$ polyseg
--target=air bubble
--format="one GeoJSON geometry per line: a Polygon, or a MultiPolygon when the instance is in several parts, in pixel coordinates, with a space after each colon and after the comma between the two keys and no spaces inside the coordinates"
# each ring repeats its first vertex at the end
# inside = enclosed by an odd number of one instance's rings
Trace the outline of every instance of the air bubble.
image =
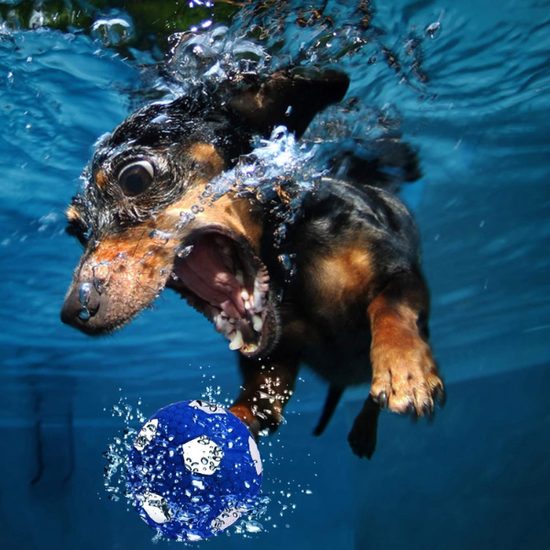
{"type": "Polygon", "coordinates": [[[427,26],[425,29],[425,33],[429,38],[434,39],[439,33],[441,29],[441,25],[440,21],[435,21],[427,26]]]}
{"type": "Polygon", "coordinates": [[[121,17],[113,17],[109,18],[104,18],[96,20],[92,25],[91,30],[92,36],[99,39],[107,46],[119,46],[128,42],[134,37],[134,30],[131,22],[121,17]]]}
{"type": "Polygon", "coordinates": [[[82,308],[78,313],[78,318],[83,321],[87,321],[90,319],[91,315],[88,309],[86,308],[82,308]]]}
{"type": "Polygon", "coordinates": [[[178,224],[178,229],[182,229],[186,227],[189,223],[195,219],[195,215],[192,212],[188,211],[182,211],[180,214],[180,218],[178,224]]]}
{"type": "Polygon", "coordinates": [[[79,301],[82,306],[87,306],[89,302],[92,290],[92,284],[87,282],[80,284],[79,291],[79,301]]]}
{"type": "Polygon", "coordinates": [[[194,247],[193,245],[186,245],[188,246],[179,247],[176,252],[176,255],[180,258],[184,258],[188,257],[191,253],[194,247]]]}
{"type": "Polygon", "coordinates": [[[167,243],[172,237],[173,236],[171,232],[161,231],[163,230],[154,229],[149,233],[149,237],[154,239],[159,240],[165,243],[167,243]]]}

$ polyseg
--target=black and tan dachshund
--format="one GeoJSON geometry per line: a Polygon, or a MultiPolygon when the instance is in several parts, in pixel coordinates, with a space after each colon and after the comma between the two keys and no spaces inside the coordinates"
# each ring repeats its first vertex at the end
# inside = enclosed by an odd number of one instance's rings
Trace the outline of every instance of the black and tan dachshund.
{"type": "Polygon", "coordinates": [[[345,387],[371,382],[371,391],[352,428],[348,439],[355,454],[370,457],[374,449],[379,408],[421,416],[430,415],[444,391],[428,341],[428,292],[419,266],[418,236],[410,213],[395,196],[372,183],[369,170],[357,171],[364,180],[324,177],[308,192],[289,181],[250,191],[235,188],[214,197],[210,181],[235,164],[240,155],[250,153],[253,135],[269,136],[274,126],[283,125],[300,137],[316,113],[343,98],[348,88],[348,77],[337,71],[287,69],[265,77],[244,77],[215,88],[205,83],[186,96],[167,103],[152,104],[134,113],[100,143],[88,171],[88,185],[68,206],[68,231],[78,237],[85,249],[64,302],[62,320],[90,335],[103,334],[123,326],[156,298],[165,287],[172,288],[207,317],[239,353],[243,379],[242,390],[231,410],[248,424],[255,434],[276,429],[282,419],[283,408],[292,394],[299,367],[305,363],[328,382],[331,387],[316,433],[323,431],[345,387]],[[295,209],[283,240],[276,230],[287,208],[295,209]],[[294,274],[290,278],[278,261],[283,253],[294,260],[294,274]]]}

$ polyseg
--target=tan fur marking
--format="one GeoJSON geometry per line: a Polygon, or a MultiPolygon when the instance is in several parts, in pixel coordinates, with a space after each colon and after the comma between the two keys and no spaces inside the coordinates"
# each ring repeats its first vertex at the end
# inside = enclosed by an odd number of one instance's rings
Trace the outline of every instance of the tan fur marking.
{"type": "Polygon", "coordinates": [[[99,189],[103,189],[107,183],[108,179],[106,174],[104,170],[103,169],[99,169],[95,175],[95,182],[96,184],[99,189]]]}
{"type": "Polygon", "coordinates": [[[206,177],[212,177],[220,173],[224,169],[225,165],[223,159],[213,145],[206,143],[195,143],[189,147],[187,153],[193,160],[203,166],[206,177]]]}
{"type": "Polygon", "coordinates": [[[318,290],[323,297],[322,302],[332,306],[336,303],[347,303],[361,295],[366,295],[366,290],[373,276],[372,262],[368,252],[365,248],[351,247],[339,249],[336,254],[319,258],[315,263],[312,272],[318,290]]]}
{"type": "Polygon", "coordinates": [[[77,220],[81,220],[81,217],[78,211],[74,205],[69,205],[69,206],[66,211],[66,217],[69,222],[76,222],[77,220]]]}

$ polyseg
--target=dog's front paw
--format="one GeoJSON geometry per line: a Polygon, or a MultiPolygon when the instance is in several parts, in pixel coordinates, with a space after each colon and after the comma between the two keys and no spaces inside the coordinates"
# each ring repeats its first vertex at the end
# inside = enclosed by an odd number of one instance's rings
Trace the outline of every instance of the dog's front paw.
{"type": "Polygon", "coordinates": [[[239,401],[233,404],[229,410],[244,422],[249,428],[256,441],[259,436],[275,432],[283,421],[282,411],[282,407],[279,402],[269,403],[265,403],[263,400],[259,399],[253,402],[239,401]]]}
{"type": "Polygon", "coordinates": [[[229,409],[234,415],[238,417],[241,421],[247,425],[252,435],[257,442],[258,439],[260,430],[261,430],[260,422],[258,420],[254,415],[250,408],[247,404],[239,403],[234,403],[229,409]]]}
{"type": "Polygon", "coordinates": [[[409,413],[417,416],[432,415],[436,401],[443,404],[444,396],[444,388],[442,380],[438,376],[437,368],[429,345],[418,335],[409,335],[405,337],[396,339],[390,343],[386,341],[373,346],[371,350],[371,357],[373,372],[373,377],[371,387],[371,395],[381,408],[387,407],[392,411],[398,413],[409,413]]]}

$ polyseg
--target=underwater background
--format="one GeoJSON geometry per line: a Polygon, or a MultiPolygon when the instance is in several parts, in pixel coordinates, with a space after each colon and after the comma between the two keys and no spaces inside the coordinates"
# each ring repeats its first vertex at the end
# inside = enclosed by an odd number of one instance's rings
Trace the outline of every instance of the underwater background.
{"type": "Polygon", "coordinates": [[[230,27],[213,59],[231,63],[240,55],[252,57],[258,71],[291,63],[332,65],[349,73],[352,83],[348,96],[359,100],[351,113],[335,110],[320,118],[309,139],[372,138],[397,132],[419,151],[423,178],[403,190],[403,197],[414,213],[422,235],[424,268],[432,293],[431,339],[448,391],[447,403],[432,423],[381,414],[377,452],[370,462],[353,456],[345,439],[369,388],[355,388],[346,394],[324,436],[311,436],[325,396],[325,385],[304,369],[278,435],[261,440],[267,508],[258,521],[194,546],[213,548],[449,548],[550,548],[550,208],[549,171],[550,2],[541,0],[410,1],[257,2],[243,10],[228,2],[33,2],[0,0],[0,266],[0,549],[137,549],[153,547],[153,533],[128,506],[115,484],[104,476],[104,453],[128,425],[136,426],[136,407],[147,416],[168,403],[207,396],[225,403],[237,394],[239,382],[235,357],[206,320],[168,292],[129,326],[104,339],[91,339],[60,323],[59,310],[81,251],[77,242],[65,234],[64,209],[81,184],[78,178],[100,136],[118,124],[134,107],[184,88],[186,80],[206,69],[202,61],[191,67],[188,57],[163,64],[167,35],[195,26],[199,34],[224,24],[230,27]],[[244,54],[231,47],[241,39],[258,41],[256,50],[247,41],[244,54]]]}

